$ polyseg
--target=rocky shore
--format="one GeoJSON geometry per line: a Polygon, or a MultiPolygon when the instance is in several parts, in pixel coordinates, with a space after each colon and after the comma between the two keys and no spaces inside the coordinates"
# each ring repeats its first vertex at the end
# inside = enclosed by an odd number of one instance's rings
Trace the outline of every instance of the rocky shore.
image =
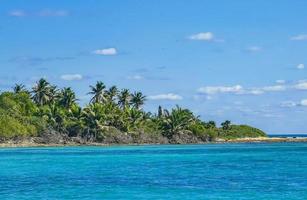
{"type": "Polygon", "coordinates": [[[204,144],[235,143],[269,143],[292,142],[307,142],[307,138],[280,138],[276,137],[276,138],[263,137],[249,138],[251,137],[232,139],[223,139],[219,138],[212,141],[206,141],[196,137],[184,138],[177,137],[170,140],[166,138],[150,138],[152,139],[144,138],[141,140],[136,141],[131,138],[127,140],[127,138],[114,140],[113,141],[109,140],[106,142],[98,142],[84,141],[79,138],[72,138],[69,140],[62,138],[49,138],[33,137],[31,138],[27,138],[10,140],[2,141],[0,143],[0,147],[50,147],[73,146],[99,146],[122,145],[138,145],[171,144],[204,144]]]}

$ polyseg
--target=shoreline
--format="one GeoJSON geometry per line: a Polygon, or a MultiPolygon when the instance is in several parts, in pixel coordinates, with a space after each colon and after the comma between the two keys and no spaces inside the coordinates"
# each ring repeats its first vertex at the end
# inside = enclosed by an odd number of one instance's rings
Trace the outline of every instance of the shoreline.
{"type": "Polygon", "coordinates": [[[278,137],[274,138],[264,137],[260,137],[256,138],[247,138],[227,139],[229,140],[223,139],[218,139],[215,141],[208,142],[186,143],[99,143],[95,142],[83,143],[70,142],[64,143],[48,143],[50,144],[42,143],[37,143],[30,140],[16,141],[11,140],[3,142],[0,142],[0,148],[14,148],[25,147],[23,148],[32,147],[62,147],[95,146],[107,147],[110,146],[130,146],[153,145],[176,145],[180,144],[184,145],[195,144],[220,144],[243,143],[279,143],[288,142],[292,143],[301,142],[307,142],[307,138],[286,138],[278,137]]]}

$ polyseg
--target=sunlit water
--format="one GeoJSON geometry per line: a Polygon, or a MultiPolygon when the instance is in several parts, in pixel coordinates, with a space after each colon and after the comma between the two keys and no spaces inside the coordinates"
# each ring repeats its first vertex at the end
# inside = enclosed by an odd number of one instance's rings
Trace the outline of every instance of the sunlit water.
{"type": "Polygon", "coordinates": [[[150,146],[89,147],[37,148],[6,148],[0,149],[0,199],[145,199],[232,199],[307,199],[307,143],[276,143],[274,144],[220,144],[198,145],[150,146]]]}

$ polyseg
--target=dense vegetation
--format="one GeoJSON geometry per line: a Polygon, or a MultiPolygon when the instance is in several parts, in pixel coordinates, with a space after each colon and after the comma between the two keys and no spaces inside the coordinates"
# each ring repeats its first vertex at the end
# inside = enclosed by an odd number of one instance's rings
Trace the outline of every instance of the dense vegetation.
{"type": "Polygon", "coordinates": [[[155,114],[144,111],[142,108],[147,98],[140,92],[131,92],[127,89],[118,90],[115,85],[107,89],[103,82],[97,82],[95,86],[90,86],[90,90],[88,94],[92,97],[88,105],[82,108],[77,104],[78,100],[73,90],[69,87],[60,89],[46,81],[45,79],[40,79],[32,89],[31,91],[27,90],[24,85],[15,84],[13,92],[2,92],[0,95],[0,137],[2,140],[9,139],[31,137],[43,137],[48,133],[59,135],[67,140],[76,139],[83,142],[126,143],[138,142],[142,143],[161,142],[167,143],[211,141],[218,138],[257,137],[266,135],[261,130],[244,125],[233,125],[228,120],[222,123],[221,127],[217,127],[215,121],[210,121],[206,122],[202,121],[189,110],[177,106],[171,110],[163,109],[160,105],[155,114]]]}

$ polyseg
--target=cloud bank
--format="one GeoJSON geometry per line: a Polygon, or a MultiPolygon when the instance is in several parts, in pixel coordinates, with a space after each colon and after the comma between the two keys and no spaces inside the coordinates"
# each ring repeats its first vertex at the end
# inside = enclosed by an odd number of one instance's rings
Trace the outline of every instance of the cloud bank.
{"type": "Polygon", "coordinates": [[[60,77],[62,80],[69,81],[82,80],[83,78],[84,77],[80,74],[65,74],[60,77]]]}
{"type": "Polygon", "coordinates": [[[172,93],[169,93],[165,94],[161,94],[149,96],[148,95],[148,99],[153,100],[182,100],[183,98],[182,96],[172,93]]]}

